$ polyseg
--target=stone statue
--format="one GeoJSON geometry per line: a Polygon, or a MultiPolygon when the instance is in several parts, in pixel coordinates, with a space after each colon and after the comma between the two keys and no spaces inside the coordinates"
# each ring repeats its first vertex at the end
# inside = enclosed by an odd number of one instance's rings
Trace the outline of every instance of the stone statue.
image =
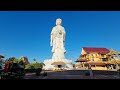
{"type": "Polygon", "coordinates": [[[53,59],[48,59],[44,60],[45,67],[44,65],[43,69],[46,70],[53,70],[55,68],[61,68],[67,70],[73,70],[73,67],[72,60],[66,59],[65,56],[66,51],[64,46],[65,44],[65,40],[66,34],[65,29],[62,25],[62,21],[59,17],[57,20],[56,18],[56,26],[53,27],[50,35],[50,46],[52,46],[52,50],[51,50],[53,55],[52,58],[53,59]]]}
{"type": "Polygon", "coordinates": [[[59,17],[57,20],[56,18],[56,26],[54,26],[51,32],[51,37],[50,44],[52,47],[52,52],[53,54],[52,59],[64,59],[65,58],[64,55],[66,52],[65,48],[64,47],[65,37],[66,35],[64,27],[62,25],[62,21],[59,17]]]}

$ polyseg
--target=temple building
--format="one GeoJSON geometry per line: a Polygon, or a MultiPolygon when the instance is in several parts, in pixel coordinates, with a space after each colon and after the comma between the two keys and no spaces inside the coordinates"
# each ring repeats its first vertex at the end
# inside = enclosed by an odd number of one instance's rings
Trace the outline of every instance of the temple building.
{"type": "Polygon", "coordinates": [[[108,49],[104,48],[95,48],[83,47],[82,50],[80,58],[86,59],[92,61],[107,61],[108,60],[107,55],[110,51],[108,49]]]}
{"type": "Polygon", "coordinates": [[[81,53],[80,57],[77,59],[76,64],[76,68],[84,67],[89,64],[90,66],[91,64],[92,69],[94,66],[96,70],[96,67],[100,67],[98,68],[102,69],[102,67],[105,67],[105,62],[109,61],[108,60],[108,55],[107,54],[111,51],[106,48],[101,48],[87,47],[83,47],[81,53]]]}

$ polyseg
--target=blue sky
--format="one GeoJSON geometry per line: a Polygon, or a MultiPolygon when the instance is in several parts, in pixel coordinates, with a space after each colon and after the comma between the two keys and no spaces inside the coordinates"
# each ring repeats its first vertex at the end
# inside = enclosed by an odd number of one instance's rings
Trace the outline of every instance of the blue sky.
{"type": "Polygon", "coordinates": [[[55,26],[55,22],[56,18],[61,18],[63,21],[62,25],[64,26],[66,33],[65,50],[66,48],[67,53],[65,54],[66,58],[74,60],[73,61],[73,62],[78,58],[81,52],[82,47],[104,47],[109,49],[112,48],[115,50],[120,52],[120,36],[119,38],[120,32],[120,12],[118,11],[0,11],[0,53],[1,55],[5,55],[6,59],[13,56],[17,58],[20,58],[20,56],[27,56],[30,62],[33,62],[34,57],[38,61],[43,61],[46,59],[50,59],[52,56],[50,44],[50,33],[52,29],[53,26],[55,26]]]}

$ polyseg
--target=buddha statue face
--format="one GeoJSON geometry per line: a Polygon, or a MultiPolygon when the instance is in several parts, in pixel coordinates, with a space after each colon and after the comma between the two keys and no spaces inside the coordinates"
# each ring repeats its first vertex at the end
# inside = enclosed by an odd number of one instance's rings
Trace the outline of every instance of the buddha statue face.
{"type": "Polygon", "coordinates": [[[56,20],[56,25],[61,25],[62,24],[62,20],[59,18],[57,19],[56,20]]]}

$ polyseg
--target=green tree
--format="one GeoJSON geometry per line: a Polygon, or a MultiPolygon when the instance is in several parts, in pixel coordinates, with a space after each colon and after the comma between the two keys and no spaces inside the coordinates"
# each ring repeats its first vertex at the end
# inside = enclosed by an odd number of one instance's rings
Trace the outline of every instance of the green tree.
{"type": "Polygon", "coordinates": [[[35,68],[33,69],[38,68],[43,68],[43,67],[45,64],[41,62],[39,63],[34,63],[26,65],[26,69],[32,69],[35,68]]]}
{"type": "Polygon", "coordinates": [[[42,68],[42,64],[40,63],[35,63],[33,64],[34,68],[42,68]]]}
{"type": "Polygon", "coordinates": [[[18,59],[14,57],[11,57],[6,60],[14,63],[19,63],[19,59],[18,59]]]}
{"type": "Polygon", "coordinates": [[[25,69],[34,69],[34,66],[31,64],[27,64],[26,66],[25,64],[25,69]]]}
{"type": "Polygon", "coordinates": [[[19,63],[19,59],[15,59],[14,58],[13,63],[19,63]]]}
{"type": "Polygon", "coordinates": [[[21,56],[19,61],[19,65],[20,63],[23,67],[24,65],[24,68],[30,68],[32,66],[30,65],[29,64],[27,61],[29,60],[25,57],[23,56],[21,56]]]}
{"type": "Polygon", "coordinates": [[[42,68],[44,68],[42,67],[46,65],[42,62],[40,62],[42,68]]]}

